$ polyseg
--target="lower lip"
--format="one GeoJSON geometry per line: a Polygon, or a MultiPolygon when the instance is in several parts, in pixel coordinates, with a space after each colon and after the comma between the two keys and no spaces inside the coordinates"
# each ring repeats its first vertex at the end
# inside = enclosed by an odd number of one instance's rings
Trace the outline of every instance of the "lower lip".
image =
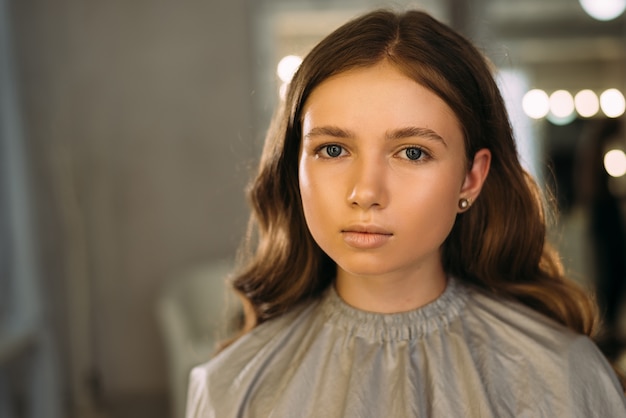
{"type": "Polygon", "coordinates": [[[382,246],[387,243],[392,236],[391,234],[367,233],[360,232],[344,231],[342,233],[344,241],[348,246],[359,249],[374,249],[382,246]]]}

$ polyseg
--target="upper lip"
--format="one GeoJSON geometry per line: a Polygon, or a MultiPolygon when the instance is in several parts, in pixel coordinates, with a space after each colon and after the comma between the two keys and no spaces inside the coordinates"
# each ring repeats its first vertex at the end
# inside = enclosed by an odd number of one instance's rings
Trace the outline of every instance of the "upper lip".
{"type": "Polygon", "coordinates": [[[354,224],[342,229],[341,232],[348,232],[365,233],[387,235],[394,235],[389,230],[383,227],[377,225],[371,224],[354,224]]]}

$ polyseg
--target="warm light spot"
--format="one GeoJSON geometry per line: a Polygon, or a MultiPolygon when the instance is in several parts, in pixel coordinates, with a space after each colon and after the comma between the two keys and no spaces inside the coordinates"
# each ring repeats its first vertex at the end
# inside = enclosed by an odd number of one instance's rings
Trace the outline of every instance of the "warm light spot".
{"type": "Polygon", "coordinates": [[[607,152],[604,157],[604,165],[605,169],[610,176],[615,177],[620,177],[626,174],[626,154],[622,150],[614,149],[607,152]]]}
{"type": "Polygon", "coordinates": [[[585,117],[591,117],[595,115],[599,110],[599,100],[596,94],[592,91],[588,89],[579,91],[575,96],[574,99],[576,109],[579,115],[585,117]]]}
{"type": "Polygon", "coordinates": [[[626,107],[626,101],[624,97],[620,91],[616,89],[608,89],[601,94],[600,99],[600,105],[605,115],[611,118],[616,118],[624,114],[626,107]]]}
{"type": "Polygon", "coordinates": [[[573,114],[575,108],[574,104],[574,100],[572,96],[568,91],[564,90],[558,90],[551,94],[549,98],[550,106],[550,110],[552,114],[558,118],[567,118],[573,114]]]}
{"type": "Polygon", "coordinates": [[[542,90],[538,89],[534,89],[527,92],[524,96],[522,102],[522,107],[527,116],[534,119],[539,119],[545,117],[548,113],[550,109],[550,105],[549,98],[546,92],[542,90]]]}
{"type": "Polygon", "coordinates": [[[579,2],[586,13],[593,18],[597,20],[606,21],[614,19],[620,16],[626,8],[626,0],[579,0],[579,2]]]}
{"type": "Polygon", "coordinates": [[[302,62],[302,58],[298,56],[293,55],[289,55],[282,58],[279,62],[277,66],[277,73],[280,79],[284,83],[289,83],[302,62]]]}

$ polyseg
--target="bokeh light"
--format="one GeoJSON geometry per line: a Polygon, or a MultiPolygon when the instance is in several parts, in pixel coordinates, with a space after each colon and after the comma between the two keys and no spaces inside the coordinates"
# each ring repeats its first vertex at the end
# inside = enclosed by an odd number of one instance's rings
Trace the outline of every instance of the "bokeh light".
{"type": "Polygon", "coordinates": [[[586,13],[593,18],[597,20],[604,21],[612,20],[620,16],[626,9],[626,0],[579,0],[579,2],[586,13]]]}
{"type": "Polygon", "coordinates": [[[287,55],[280,60],[277,66],[277,74],[280,79],[283,83],[289,83],[302,62],[302,58],[298,56],[294,55],[287,55]]]}
{"type": "Polygon", "coordinates": [[[538,119],[542,118],[546,116],[550,110],[550,103],[549,98],[546,92],[542,90],[538,89],[534,89],[527,92],[524,96],[522,102],[522,107],[526,115],[534,119],[538,119]]]}
{"type": "Polygon", "coordinates": [[[606,90],[601,94],[600,99],[600,104],[601,108],[605,115],[611,118],[616,118],[624,114],[626,107],[626,101],[622,93],[618,90],[613,88],[606,90]]]}
{"type": "Polygon", "coordinates": [[[612,149],[605,154],[604,159],[604,166],[606,171],[610,176],[615,177],[620,177],[626,175],[626,155],[623,150],[617,149],[612,149]]]}
{"type": "Polygon", "coordinates": [[[574,99],[576,110],[580,116],[585,117],[591,117],[597,114],[600,108],[598,96],[591,90],[586,89],[580,91],[575,95],[574,99]]]}
{"type": "Polygon", "coordinates": [[[550,112],[556,117],[560,119],[570,117],[573,113],[575,109],[574,100],[572,96],[568,91],[564,90],[557,90],[551,94],[549,98],[550,106],[550,112]]]}

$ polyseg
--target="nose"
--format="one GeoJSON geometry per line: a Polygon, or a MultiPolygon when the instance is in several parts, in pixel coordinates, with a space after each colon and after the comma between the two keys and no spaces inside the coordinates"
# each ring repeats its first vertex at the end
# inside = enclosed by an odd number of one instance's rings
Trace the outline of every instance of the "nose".
{"type": "Polygon", "coordinates": [[[350,183],[348,189],[348,202],[351,206],[358,207],[362,209],[379,208],[386,207],[388,200],[388,192],[386,183],[387,179],[387,175],[384,162],[373,159],[360,159],[354,162],[352,172],[350,175],[350,183]]]}

